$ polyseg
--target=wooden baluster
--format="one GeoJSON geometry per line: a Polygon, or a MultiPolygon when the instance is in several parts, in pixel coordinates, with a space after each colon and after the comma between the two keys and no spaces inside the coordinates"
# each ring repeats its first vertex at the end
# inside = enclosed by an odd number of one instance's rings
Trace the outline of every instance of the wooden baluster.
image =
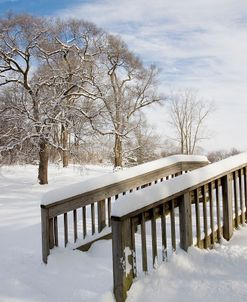
{"type": "Polygon", "coordinates": [[[209,199],[210,215],[210,220],[211,236],[211,243],[213,246],[215,242],[214,231],[214,220],[213,203],[213,184],[211,183],[210,182],[208,186],[209,194],[209,199]]]}
{"type": "Polygon", "coordinates": [[[229,174],[221,178],[222,189],[223,207],[223,236],[226,240],[230,240],[233,234],[233,220],[232,201],[232,176],[233,175],[229,174]]]}
{"type": "Polygon", "coordinates": [[[85,238],[87,234],[87,229],[86,214],[86,206],[85,206],[83,207],[82,208],[82,215],[83,225],[82,223],[83,231],[83,237],[85,240],[85,238]]]}
{"type": "Polygon", "coordinates": [[[239,219],[238,202],[237,185],[237,172],[235,172],[237,171],[233,172],[233,179],[234,195],[234,203],[235,219],[235,227],[238,228],[239,224],[239,219]]]}
{"type": "Polygon", "coordinates": [[[199,195],[199,190],[197,189],[195,189],[194,192],[195,205],[196,219],[196,230],[197,242],[197,246],[200,247],[201,235],[201,231],[200,216],[200,212],[199,195]]]}
{"type": "Polygon", "coordinates": [[[142,252],[142,268],[144,272],[147,272],[148,269],[147,264],[147,253],[146,238],[146,234],[145,217],[145,213],[142,213],[141,216],[141,236],[142,252]]]}
{"type": "Polygon", "coordinates": [[[68,222],[67,213],[64,213],[64,243],[65,247],[67,246],[68,242],[68,222]]]}
{"type": "Polygon", "coordinates": [[[217,238],[219,242],[221,238],[221,227],[220,210],[220,195],[219,184],[219,180],[217,180],[215,181],[216,195],[216,203],[217,219],[217,227],[218,225],[217,232],[217,238]]]}
{"type": "Polygon", "coordinates": [[[132,249],[131,249],[133,265],[133,277],[135,278],[137,274],[136,262],[136,258],[135,241],[135,232],[137,228],[137,226],[134,220],[135,219],[131,219],[131,243],[132,249]]]}
{"type": "Polygon", "coordinates": [[[166,217],[165,208],[165,204],[163,204],[161,210],[161,227],[162,243],[162,261],[167,261],[167,242],[166,225],[166,217]]]}
{"type": "Polygon", "coordinates": [[[241,216],[241,224],[244,224],[245,222],[245,214],[244,207],[243,190],[243,184],[242,186],[243,178],[243,169],[241,169],[237,172],[239,172],[239,184],[240,200],[241,216]]]}
{"type": "Polygon", "coordinates": [[[155,209],[154,207],[151,211],[151,225],[152,241],[152,250],[153,264],[153,268],[156,268],[157,260],[157,239],[156,224],[155,209]]]}
{"type": "Polygon", "coordinates": [[[74,231],[74,241],[75,243],[78,237],[77,230],[77,212],[76,208],[73,212],[73,217],[74,231]]]}
{"type": "Polygon", "coordinates": [[[206,188],[205,184],[202,188],[203,204],[203,214],[204,230],[204,236],[205,234],[204,243],[204,247],[207,248],[208,248],[208,228],[207,211],[207,205],[206,192],[206,188]]]}
{"type": "Polygon", "coordinates": [[[98,202],[98,208],[97,206],[98,210],[98,232],[100,232],[105,228],[106,224],[106,213],[105,204],[105,200],[102,200],[98,202]]]}
{"type": "Polygon", "coordinates": [[[96,234],[95,233],[95,205],[93,202],[91,205],[91,221],[92,231],[92,235],[96,234]]]}
{"type": "Polygon", "coordinates": [[[55,246],[58,246],[58,224],[57,217],[58,216],[54,217],[54,234],[55,246]]]}
{"type": "Polygon", "coordinates": [[[111,197],[108,197],[107,202],[108,216],[108,225],[110,228],[111,224],[111,197]]]}
{"type": "Polygon", "coordinates": [[[176,238],[175,221],[174,204],[174,200],[171,200],[170,204],[171,204],[170,214],[171,228],[171,235],[172,249],[174,253],[176,250],[176,238]]]}
{"type": "Polygon", "coordinates": [[[244,167],[244,191],[245,207],[245,218],[247,221],[247,167],[244,167]]]}
{"type": "Polygon", "coordinates": [[[53,225],[54,227],[53,222],[53,218],[50,218],[49,221],[49,247],[50,249],[54,248],[54,230],[53,225]]]}

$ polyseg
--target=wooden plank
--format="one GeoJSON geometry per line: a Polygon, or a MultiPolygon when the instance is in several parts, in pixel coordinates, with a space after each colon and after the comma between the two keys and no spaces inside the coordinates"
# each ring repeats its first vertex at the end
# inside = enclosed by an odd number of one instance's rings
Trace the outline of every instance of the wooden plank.
{"type": "Polygon", "coordinates": [[[147,272],[148,268],[147,263],[147,253],[146,238],[146,234],[145,217],[145,213],[142,213],[141,216],[141,237],[142,255],[142,268],[144,272],[147,272]]]}
{"type": "Polygon", "coordinates": [[[49,221],[49,247],[50,249],[54,248],[54,230],[53,225],[54,227],[53,222],[53,218],[50,218],[49,221]]]}
{"type": "Polygon", "coordinates": [[[226,240],[230,240],[233,234],[233,220],[232,201],[232,176],[233,175],[229,174],[221,178],[222,188],[223,208],[223,236],[226,240]]]}
{"type": "Polygon", "coordinates": [[[244,205],[243,188],[243,169],[241,169],[238,171],[239,175],[239,184],[240,200],[241,216],[241,224],[244,224],[245,222],[245,214],[244,205]]]}
{"type": "Polygon", "coordinates": [[[216,197],[216,207],[217,223],[217,238],[219,242],[221,239],[221,226],[220,209],[220,198],[219,181],[217,180],[215,181],[216,197]]]}
{"type": "Polygon", "coordinates": [[[43,208],[41,208],[41,220],[42,238],[42,258],[44,263],[47,264],[48,256],[50,254],[49,243],[49,218],[48,210],[43,208]]]}
{"type": "Polygon", "coordinates": [[[157,262],[157,239],[156,224],[155,209],[154,207],[151,211],[151,226],[152,242],[152,255],[153,263],[153,267],[156,268],[157,262]]]}
{"type": "Polygon", "coordinates": [[[117,302],[124,302],[127,297],[127,292],[132,284],[134,276],[133,269],[133,262],[132,245],[131,247],[132,242],[130,234],[131,226],[131,220],[127,219],[123,221],[121,221],[114,217],[112,217],[112,245],[113,267],[113,289],[116,301],[117,302]]]}
{"type": "Polygon", "coordinates": [[[64,213],[64,243],[65,247],[67,246],[68,242],[68,222],[67,213],[64,213]]]}
{"type": "Polygon", "coordinates": [[[92,238],[92,240],[76,248],[78,250],[85,252],[89,250],[93,243],[94,243],[100,240],[108,240],[112,239],[112,233],[107,233],[109,234],[103,235],[100,237],[95,238],[97,239],[92,238]]]}
{"type": "Polygon", "coordinates": [[[102,200],[97,203],[98,215],[98,232],[100,233],[106,226],[106,215],[105,200],[102,200]]]}
{"type": "Polygon", "coordinates": [[[243,171],[244,169],[244,191],[245,207],[245,218],[247,222],[247,167],[244,167],[243,171]]]}
{"type": "Polygon", "coordinates": [[[111,224],[111,197],[108,197],[107,202],[108,217],[108,225],[110,228],[111,224]]]}
{"type": "Polygon", "coordinates": [[[82,207],[82,221],[83,225],[82,223],[83,231],[83,239],[84,237],[84,240],[87,235],[87,229],[86,214],[86,207],[82,207]]]}
{"type": "Polygon", "coordinates": [[[196,223],[196,231],[197,241],[197,245],[199,248],[199,244],[201,240],[201,232],[200,215],[200,209],[199,198],[199,194],[198,189],[195,189],[194,191],[195,207],[196,223]]]}
{"type": "Polygon", "coordinates": [[[237,183],[237,171],[233,172],[233,179],[234,195],[234,203],[235,219],[235,227],[238,228],[239,224],[239,217],[238,204],[238,200],[237,183]]]}
{"type": "Polygon", "coordinates": [[[179,213],[180,233],[180,246],[183,250],[187,251],[189,247],[193,244],[192,230],[192,226],[191,205],[191,200],[190,193],[188,192],[179,198],[179,213]]]}
{"type": "Polygon", "coordinates": [[[92,231],[92,235],[96,234],[95,233],[95,206],[93,202],[91,205],[91,221],[92,231]]]}
{"type": "Polygon", "coordinates": [[[74,241],[75,243],[78,237],[77,228],[77,210],[74,210],[73,213],[73,219],[74,233],[74,241]]]}
{"type": "Polygon", "coordinates": [[[210,216],[210,222],[211,233],[210,235],[211,243],[213,246],[215,242],[214,231],[214,216],[213,205],[214,207],[213,202],[214,202],[213,195],[213,187],[212,183],[209,183],[208,187],[209,191],[209,200],[210,216]]]}
{"type": "Polygon", "coordinates": [[[54,217],[54,234],[55,246],[58,246],[58,224],[57,217],[58,216],[54,217]]]}
{"type": "Polygon", "coordinates": [[[164,203],[161,207],[161,228],[162,244],[162,261],[167,261],[167,240],[166,223],[166,214],[165,205],[164,203]]]}
{"type": "Polygon", "coordinates": [[[203,205],[203,214],[204,230],[204,247],[207,248],[209,247],[208,242],[208,227],[207,210],[207,205],[206,192],[206,188],[205,184],[202,188],[203,205]]]}
{"type": "Polygon", "coordinates": [[[176,236],[175,223],[175,219],[174,204],[174,200],[172,200],[170,201],[171,207],[170,213],[171,229],[171,235],[172,251],[175,252],[176,250],[176,236]]]}
{"type": "Polygon", "coordinates": [[[133,265],[133,278],[135,278],[137,274],[136,256],[135,241],[135,233],[137,229],[137,223],[136,225],[135,221],[133,217],[131,220],[131,245],[132,249],[131,249],[133,265]]]}

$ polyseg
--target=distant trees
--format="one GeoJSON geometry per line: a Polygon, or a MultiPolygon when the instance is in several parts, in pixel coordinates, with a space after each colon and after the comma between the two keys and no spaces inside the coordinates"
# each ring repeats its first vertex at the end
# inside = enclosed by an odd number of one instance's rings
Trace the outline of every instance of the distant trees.
{"type": "Polygon", "coordinates": [[[48,183],[48,162],[51,151],[54,159],[56,151],[60,155],[65,168],[68,164],[70,154],[80,156],[77,152],[82,152],[81,147],[87,139],[91,144],[93,136],[99,142],[101,135],[114,137],[114,163],[115,167],[123,165],[123,141],[129,137],[138,126],[139,122],[137,113],[144,107],[160,101],[161,97],[157,94],[156,83],[157,70],[154,66],[144,67],[141,61],[129,50],[127,46],[120,38],[109,35],[91,23],[79,20],[70,20],[66,21],[52,20],[25,15],[17,15],[9,14],[5,17],[0,19],[0,119],[0,151],[2,155],[10,154],[16,156],[22,153],[37,154],[39,159],[39,172],[38,176],[40,184],[48,183]]]}
{"type": "Polygon", "coordinates": [[[198,145],[201,140],[206,139],[205,127],[205,123],[208,116],[212,110],[212,104],[209,104],[200,98],[195,91],[190,89],[185,90],[176,92],[171,94],[170,98],[169,107],[170,120],[169,121],[171,127],[174,133],[174,137],[171,138],[178,143],[179,149],[181,154],[194,154],[198,145]]]}
{"type": "Polygon", "coordinates": [[[231,156],[236,155],[240,153],[241,153],[241,151],[235,148],[233,148],[229,150],[220,150],[212,151],[207,154],[207,157],[210,162],[216,162],[231,156]]]}

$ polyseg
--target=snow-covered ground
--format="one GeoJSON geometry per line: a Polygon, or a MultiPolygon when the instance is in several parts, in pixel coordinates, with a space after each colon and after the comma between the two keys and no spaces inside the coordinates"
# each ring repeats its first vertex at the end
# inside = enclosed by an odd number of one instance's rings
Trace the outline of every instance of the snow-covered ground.
{"type": "MultiPolygon", "coordinates": [[[[15,167],[1,167],[0,173],[0,302],[78,301],[113,302],[112,285],[112,272],[111,241],[103,241],[95,243],[88,252],[84,253],[70,249],[58,248],[54,249],[49,257],[48,265],[43,264],[41,258],[40,200],[47,191],[112,171],[112,167],[87,166],[82,168],[78,167],[71,167],[63,169],[53,165],[50,169],[49,178],[50,184],[46,186],[41,186],[36,183],[37,166],[17,166],[15,167]]],[[[235,232],[231,243],[225,242],[214,250],[208,251],[191,248],[188,254],[180,250],[170,257],[168,263],[161,264],[156,271],[140,277],[135,281],[128,295],[128,302],[145,302],[154,301],[178,302],[211,301],[216,302],[235,301],[239,302],[246,301],[247,293],[247,227],[243,227],[240,231],[235,232]]]]}

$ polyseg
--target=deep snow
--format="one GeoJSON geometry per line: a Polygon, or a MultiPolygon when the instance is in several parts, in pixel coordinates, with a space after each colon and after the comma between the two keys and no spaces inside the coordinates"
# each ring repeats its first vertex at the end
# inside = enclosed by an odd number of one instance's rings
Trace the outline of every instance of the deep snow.
{"type": "MultiPolygon", "coordinates": [[[[1,167],[0,173],[0,302],[20,302],[81,301],[110,302],[114,301],[112,290],[112,274],[111,241],[103,241],[95,243],[87,253],[61,248],[54,249],[49,257],[48,265],[42,264],[41,256],[40,201],[43,195],[49,190],[62,187],[66,184],[77,182],[90,177],[113,171],[111,167],[88,166],[83,168],[71,167],[64,169],[54,166],[50,168],[50,184],[46,186],[37,185],[36,178],[37,167],[33,166],[19,167],[1,167]]],[[[234,236],[230,243],[225,242],[214,250],[208,251],[191,248],[188,254],[180,250],[170,257],[168,263],[161,264],[156,271],[150,273],[146,276],[142,275],[134,283],[128,295],[127,302],[157,302],[161,301],[172,302],[186,302],[209,301],[216,302],[235,301],[239,302],[246,301],[247,289],[247,227],[243,227],[240,231],[234,232],[234,236]]]]}

